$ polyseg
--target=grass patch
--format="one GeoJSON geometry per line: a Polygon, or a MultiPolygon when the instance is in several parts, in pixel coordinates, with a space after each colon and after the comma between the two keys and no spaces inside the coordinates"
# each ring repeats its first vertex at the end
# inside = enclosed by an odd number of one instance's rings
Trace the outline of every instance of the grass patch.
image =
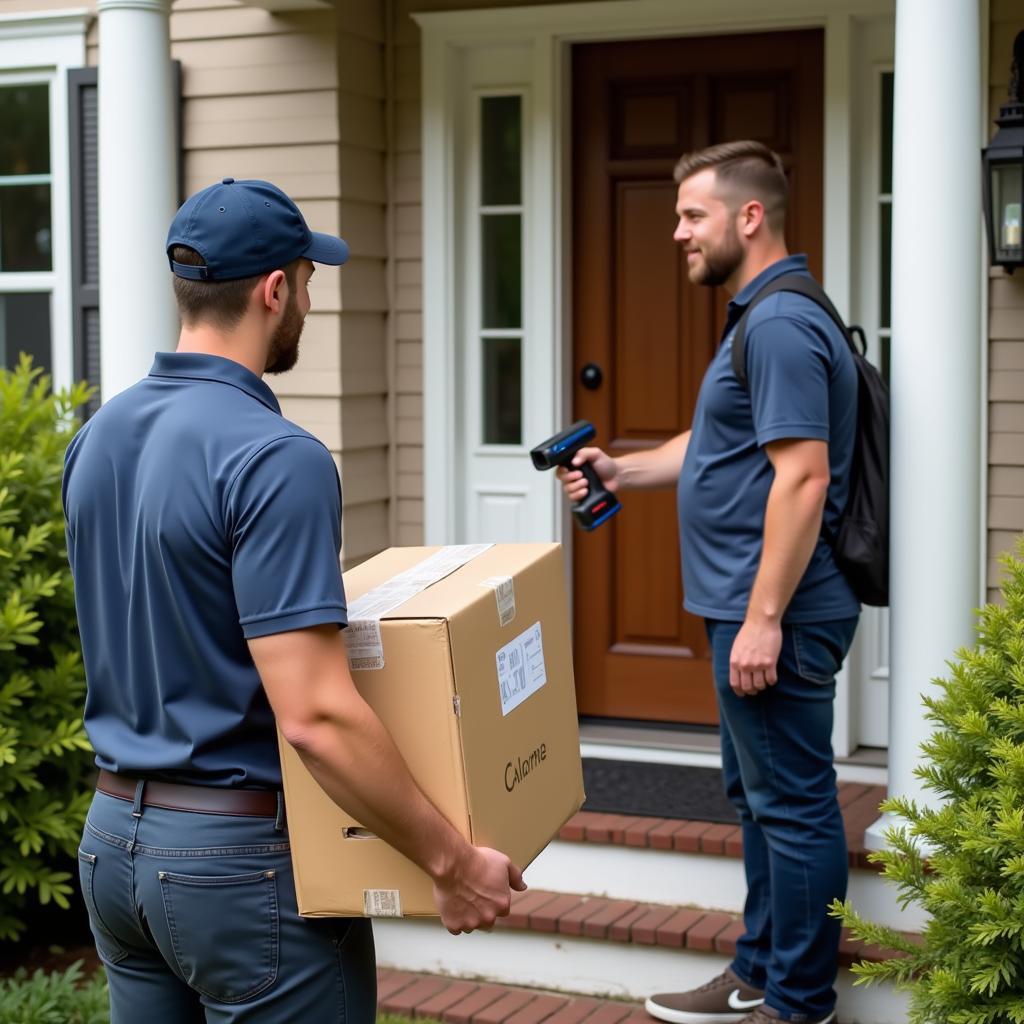
{"type": "MultiPolygon", "coordinates": [[[[30,974],[24,967],[8,978],[0,978],[0,1023],[5,1024],[109,1024],[109,1009],[106,979],[102,969],[88,975],[79,961],[62,971],[36,970],[30,974]]],[[[392,1014],[378,1014],[375,1024],[413,1024],[410,1018],[392,1014]]],[[[417,1018],[415,1024],[441,1024],[438,1020],[417,1018]]]]}

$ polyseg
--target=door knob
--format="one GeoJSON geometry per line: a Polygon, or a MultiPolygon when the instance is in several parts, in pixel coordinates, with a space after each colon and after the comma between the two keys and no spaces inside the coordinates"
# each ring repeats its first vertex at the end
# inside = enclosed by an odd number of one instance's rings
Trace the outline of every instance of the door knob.
{"type": "Polygon", "coordinates": [[[580,382],[588,390],[597,390],[601,385],[603,381],[603,373],[599,365],[592,362],[585,365],[580,372],[580,382]]]}

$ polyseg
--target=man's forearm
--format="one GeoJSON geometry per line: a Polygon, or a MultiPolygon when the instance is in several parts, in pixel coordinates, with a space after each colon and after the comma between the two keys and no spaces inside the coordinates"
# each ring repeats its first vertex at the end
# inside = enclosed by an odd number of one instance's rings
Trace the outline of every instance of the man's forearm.
{"type": "Polygon", "coordinates": [[[828,483],[815,476],[791,477],[776,475],[767,499],[762,556],[748,605],[747,619],[765,623],[779,623],[806,570],[820,534],[823,510],[828,483]]]}
{"type": "Polygon", "coordinates": [[[304,764],[329,796],[368,829],[426,871],[435,881],[450,874],[467,844],[447,819],[438,811],[417,786],[393,740],[373,710],[357,695],[346,700],[344,708],[333,708],[291,739],[304,764]]]}
{"type": "Polygon", "coordinates": [[[689,430],[652,449],[629,454],[616,458],[621,489],[653,489],[674,486],[679,476],[691,434],[689,430]]]}

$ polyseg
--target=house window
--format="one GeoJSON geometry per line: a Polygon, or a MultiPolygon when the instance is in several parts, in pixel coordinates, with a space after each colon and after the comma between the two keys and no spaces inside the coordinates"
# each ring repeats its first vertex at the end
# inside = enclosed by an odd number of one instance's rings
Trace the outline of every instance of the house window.
{"type": "Polygon", "coordinates": [[[0,364],[8,368],[15,366],[22,351],[32,356],[34,363],[50,371],[52,362],[51,301],[53,288],[51,126],[50,84],[48,80],[0,77],[0,364]]]}
{"type": "Polygon", "coordinates": [[[892,211],[893,133],[893,95],[894,75],[893,71],[881,72],[880,104],[880,143],[879,190],[877,198],[877,213],[879,220],[879,307],[878,326],[880,369],[888,384],[890,376],[891,334],[892,211]]]}
{"type": "Polygon", "coordinates": [[[478,214],[480,237],[480,339],[482,347],[482,442],[487,445],[517,445],[522,443],[523,280],[522,128],[522,103],[520,95],[480,97],[480,202],[478,214]]]}

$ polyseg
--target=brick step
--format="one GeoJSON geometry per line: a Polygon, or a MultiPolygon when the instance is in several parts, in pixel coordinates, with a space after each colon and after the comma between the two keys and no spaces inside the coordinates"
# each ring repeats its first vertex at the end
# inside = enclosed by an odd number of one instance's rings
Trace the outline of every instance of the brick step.
{"type": "MultiPolygon", "coordinates": [[[[737,939],[743,934],[741,915],[726,912],[595,896],[573,895],[532,889],[514,895],[511,913],[497,923],[499,929],[557,934],[623,943],[710,952],[731,956],[735,953],[737,939]]],[[[844,928],[838,959],[840,966],[847,967],[860,960],[878,961],[897,954],[854,940],[844,928]]]]}
{"type": "Polygon", "coordinates": [[[605,1024],[651,1024],[652,1020],[640,1004],[556,993],[488,982],[468,981],[427,974],[381,969],[378,973],[378,1011],[419,1019],[430,1018],[453,1024],[605,1024]]]}
{"type": "MultiPolygon", "coordinates": [[[[579,812],[559,832],[559,839],[566,842],[582,842],[741,858],[743,852],[740,826],[699,821],[585,812],[579,812]]],[[[840,805],[843,815],[851,868],[878,871],[878,866],[868,862],[868,851],[864,842],[865,830],[881,816],[877,808],[886,795],[886,787],[859,783],[841,782],[838,788],[840,805]]]]}
{"type": "MultiPolygon", "coordinates": [[[[407,1001],[417,1000],[417,1015],[437,1014],[438,1005],[420,1006],[417,999],[426,988],[438,994],[443,984],[447,993],[438,1000],[470,1000],[458,1009],[460,1022],[475,1019],[476,1000],[495,1006],[486,1019],[503,1023],[519,1012],[542,1013],[556,1006],[561,1024],[573,1024],[576,1013],[596,1014],[592,1021],[644,1020],[639,1008],[651,992],[688,990],[703,984],[729,966],[740,927],[734,915],[592,897],[569,901],[558,894],[533,891],[518,898],[511,923],[468,935],[451,936],[432,919],[378,919],[373,924],[380,967],[402,972],[444,976],[406,994],[407,1001]],[[506,992],[505,985],[530,992],[530,1004],[520,994],[498,1005],[498,995],[506,992]],[[456,979],[464,986],[449,992],[456,979]],[[543,994],[545,1001],[528,1009],[543,994]]],[[[839,1024],[906,1024],[909,1007],[908,997],[890,986],[856,987],[849,969],[841,966],[836,983],[839,1024]]],[[[839,963],[881,957],[881,951],[868,949],[844,937],[839,963]]],[[[383,993],[382,1007],[391,1008],[390,991],[383,993]]],[[[527,1017],[516,1024],[530,1024],[527,1017]]]]}

